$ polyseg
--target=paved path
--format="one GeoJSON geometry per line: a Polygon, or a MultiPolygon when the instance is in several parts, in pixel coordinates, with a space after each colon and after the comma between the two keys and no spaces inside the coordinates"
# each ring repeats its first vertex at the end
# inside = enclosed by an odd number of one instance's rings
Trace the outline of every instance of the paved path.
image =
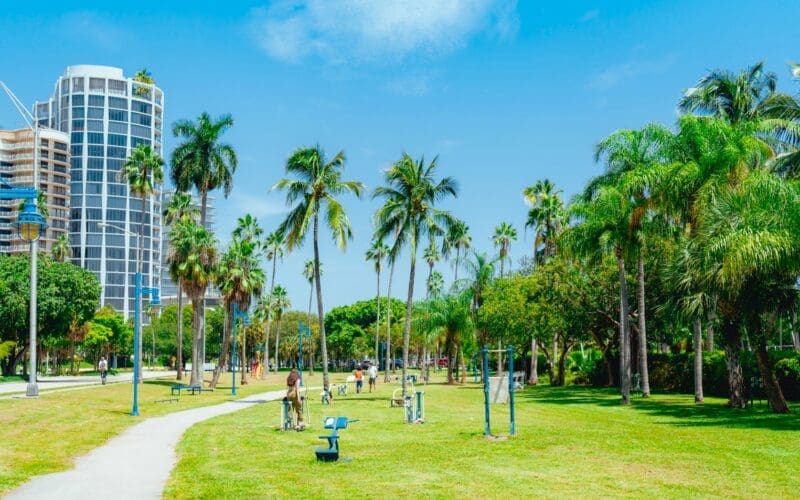
{"type": "MultiPolygon", "coordinates": [[[[40,392],[71,387],[89,385],[101,385],[100,376],[58,376],[56,377],[41,377],[37,379],[40,392]]],[[[0,383],[0,394],[25,393],[27,386],[27,382],[8,382],[4,383],[0,383]]],[[[145,370],[143,373],[143,379],[149,379],[165,377],[176,377],[176,371],[151,371],[145,370]]],[[[108,383],[125,382],[132,382],[133,372],[127,372],[116,375],[109,375],[107,379],[108,383]]]]}
{"type": "Polygon", "coordinates": [[[161,498],[164,487],[177,461],[175,448],[186,429],[199,422],[220,415],[231,413],[259,403],[281,399],[285,394],[284,390],[259,394],[242,399],[213,406],[182,411],[159,417],[147,419],[110,440],[104,445],[77,459],[74,469],[62,472],[35,477],[8,495],[7,499],[37,499],[48,498],[71,499],[84,499],[113,493],[114,499],[156,499],[161,498]]]}

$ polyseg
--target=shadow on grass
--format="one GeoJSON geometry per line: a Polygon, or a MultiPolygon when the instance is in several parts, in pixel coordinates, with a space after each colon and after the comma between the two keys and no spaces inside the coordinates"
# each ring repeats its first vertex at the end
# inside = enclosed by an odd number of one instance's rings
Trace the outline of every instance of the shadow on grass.
{"type": "MultiPolygon", "coordinates": [[[[663,417],[657,423],[682,427],[686,426],[766,429],[778,431],[800,431],[800,418],[796,404],[793,409],[795,413],[786,415],[772,413],[767,405],[742,410],[729,408],[726,404],[717,400],[698,405],[693,403],[693,395],[679,394],[655,394],[654,398],[646,399],[633,395],[631,399],[630,410],[645,413],[656,418],[663,417]]],[[[536,404],[611,407],[621,406],[619,393],[614,389],[596,389],[580,387],[540,387],[530,388],[516,395],[517,401],[529,401],[536,404]]]]}

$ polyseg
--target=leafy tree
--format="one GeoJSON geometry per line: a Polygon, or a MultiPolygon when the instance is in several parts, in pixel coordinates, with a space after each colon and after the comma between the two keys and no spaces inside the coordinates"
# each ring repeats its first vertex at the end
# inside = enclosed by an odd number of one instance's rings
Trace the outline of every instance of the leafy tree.
{"type": "Polygon", "coordinates": [[[422,238],[445,234],[456,223],[456,219],[448,212],[434,207],[437,203],[449,196],[457,197],[457,185],[454,179],[446,177],[438,182],[435,177],[437,165],[436,158],[426,165],[423,157],[416,161],[405,152],[401,159],[394,164],[385,173],[385,185],[375,189],[373,197],[385,199],[384,205],[376,213],[377,228],[375,238],[382,240],[392,236],[396,237],[391,249],[392,255],[397,255],[402,247],[408,244],[410,256],[410,267],[403,345],[402,387],[405,394],[409,349],[417,248],[422,238]]]}
{"type": "Polygon", "coordinates": [[[352,238],[352,231],[349,219],[337,196],[349,192],[361,197],[364,187],[360,182],[341,180],[345,157],[341,150],[328,162],[321,147],[317,146],[312,148],[299,148],[287,159],[286,172],[297,177],[296,179],[283,178],[273,188],[287,191],[286,202],[289,206],[296,203],[281,225],[279,231],[286,235],[286,248],[290,251],[302,244],[310,224],[313,232],[314,272],[320,328],[320,338],[323,362],[323,383],[325,390],[329,390],[328,358],[320,277],[320,262],[318,242],[320,213],[324,210],[325,222],[332,234],[335,242],[342,249],[346,248],[347,241],[352,238]]]}
{"type": "Polygon", "coordinates": [[[280,330],[280,326],[284,311],[288,309],[291,305],[286,289],[279,285],[276,285],[272,292],[271,297],[272,306],[277,323],[277,327],[275,343],[275,372],[278,372],[280,364],[279,360],[280,330]]]}

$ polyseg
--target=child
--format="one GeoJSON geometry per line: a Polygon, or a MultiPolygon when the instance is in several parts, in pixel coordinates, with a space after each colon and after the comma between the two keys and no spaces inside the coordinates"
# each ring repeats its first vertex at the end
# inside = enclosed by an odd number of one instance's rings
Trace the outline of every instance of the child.
{"type": "Polygon", "coordinates": [[[357,365],[355,370],[356,390],[357,394],[361,393],[361,392],[363,385],[363,372],[361,366],[362,365],[357,365]]]}

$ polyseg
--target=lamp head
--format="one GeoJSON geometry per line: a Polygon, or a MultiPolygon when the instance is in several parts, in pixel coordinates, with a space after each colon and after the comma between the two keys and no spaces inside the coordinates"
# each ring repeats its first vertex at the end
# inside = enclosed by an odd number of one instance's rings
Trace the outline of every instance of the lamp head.
{"type": "Polygon", "coordinates": [[[29,199],[25,204],[22,211],[19,215],[15,226],[17,227],[20,237],[24,240],[30,242],[36,241],[41,235],[47,227],[44,217],[38,213],[36,205],[29,199]]]}
{"type": "Polygon", "coordinates": [[[160,292],[158,288],[156,288],[152,290],[151,296],[151,300],[150,305],[153,306],[161,306],[160,299],[160,292]]]}

